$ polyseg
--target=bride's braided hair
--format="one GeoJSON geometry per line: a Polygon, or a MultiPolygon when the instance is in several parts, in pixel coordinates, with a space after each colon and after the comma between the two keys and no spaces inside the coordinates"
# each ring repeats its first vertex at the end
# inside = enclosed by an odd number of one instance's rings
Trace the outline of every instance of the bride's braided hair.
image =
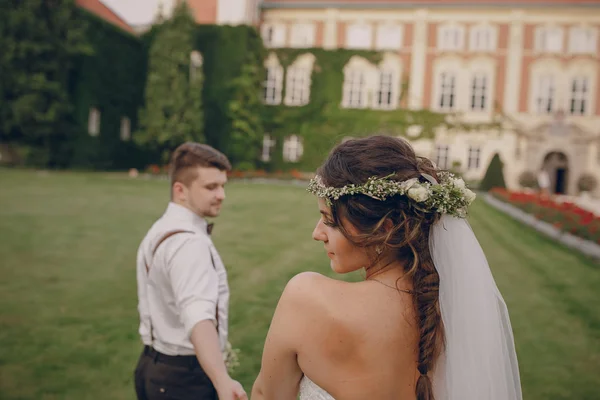
{"type": "MultiPolygon", "coordinates": [[[[432,383],[430,377],[443,346],[444,334],[439,304],[439,277],[433,263],[429,249],[429,234],[431,226],[438,220],[440,214],[424,211],[414,207],[414,203],[404,196],[393,196],[382,201],[363,195],[347,195],[333,201],[331,207],[332,216],[337,227],[355,245],[367,248],[384,247],[405,266],[406,277],[412,280],[413,299],[419,330],[417,365],[420,374],[416,386],[417,400],[434,400],[432,383]],[[361,233],[352,235],[343,228],[342,218],[351,223],[361,233]],[[384,222],[389,219],[393,224],[392,229],[384,229],[384,222]]],[[[387,136],[372,136],[366,138],[347,141],[335,147],[318,172],[326,186],[341,187],[350,184],[361,185],[371,176],[383,177],[395,173],[391,179],[403,181],[413,178],[422,179],[423,172],[437,179],[436,171],[430,161],[416,156],[410,145],[404,140],[387,136]]]]}

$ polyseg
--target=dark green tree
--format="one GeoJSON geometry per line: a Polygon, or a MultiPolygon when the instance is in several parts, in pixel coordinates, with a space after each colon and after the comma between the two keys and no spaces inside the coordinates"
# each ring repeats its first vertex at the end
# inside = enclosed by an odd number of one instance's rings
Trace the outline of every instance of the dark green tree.
{"type": "Polygon", "coordinates": [[[241,169],[247,169],[255,167],[260,153],[263,135],[261,112],[263,106],[259,96],[261,88],[261,79],[263,70],[259,68],[258,63],[247,63],[242,66],[241,75],[233,80],[231,84],[233,96],[228,105],[228,116],[231,121],[231,127],[230,142],[226,151],[234,166],[241,169]]]}
{"type": "Polygon", "coordinates": [[[203,125],[202,94],[203,77],[202,68],[197,62],[201,60],[198,52],[194,57],[194,34],[196,26],[190,11],[184,1],[174,9],[173,17],[157,27],[157,31],[150,48],[145,96],[145,106],[140,112],[140,127],[134,136],[136,143],[162,152],[164,161],[176,146],[186,141],[204,142],[203,125]]]}
{"type": "Polygon", "coordinates": [[[39,165],[54,166],[59,148],[66,140],[76,132],[69,96],[69,77],[78,56],[92,53],[86,39],[86,27],[79,15],[75,0],[4,0],[0,6],[0,71],[1,80],[0,89],[0,141],[23,144],[33,150],[32,161],[39,165]]]}
{"type": "Polygon", "coordinates": [[[493,188],[506,188],[503,172],[503,164],[498,153],[496,153],[493,157],[490,163],[483,179],[480,185],[480,190],[487,191],[491,190],[493,188]]]}

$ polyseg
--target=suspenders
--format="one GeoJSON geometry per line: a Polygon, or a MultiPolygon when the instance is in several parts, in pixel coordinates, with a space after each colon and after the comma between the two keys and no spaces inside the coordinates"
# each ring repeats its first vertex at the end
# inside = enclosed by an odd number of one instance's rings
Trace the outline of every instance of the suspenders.
{"type": "MultiPolygon", "coordinates": [[[[144,259],[148,280],[149,278],[150,266],[151,266],[155,254],[160,245],[169,238],[174,235],[181,233],[194,233],[196,232],[185,230],[175,230],[167,233],[161,237],[154,247],[151,254],[151,262],[149,263],[144,259]]],[[[216,313],[216,327],[218,333],[219,331],[219,319],[218,300],[217,296],[216,313]]],[[[151,314],[149,315],[150,329],[151,342],[154,343],[154,339],[151,314]]],[[[212,264],[214,269],[216,270],[216,266],[212,252],[210,248],[209,249],[212,264]]]]}

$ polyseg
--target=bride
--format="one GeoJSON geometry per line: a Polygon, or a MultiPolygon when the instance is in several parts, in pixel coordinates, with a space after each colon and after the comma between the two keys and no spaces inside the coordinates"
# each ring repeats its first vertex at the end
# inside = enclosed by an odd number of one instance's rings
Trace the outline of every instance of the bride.
{"type": "Polygon", "coordinates": [[[405,140],[384,136],[375,136],[345,142],[334,149],[309,185],[309,191],[318,197],[320,217],[312,236],[323,244],[333,270],[340,274],[365,269],[365,280],[357,283],[338,281],[316,273],[301,273],[290,280],[279,301],[264,346],[261,370],[252,390],[252,399],[283,400],[320,400],[408,399],[429,400],[510,400],[522,398],[517,360],[508,313],[481,248],[465,219],[468,207],[475,197],[462,180],[435,169],[431,161],[417,156],[405,140]]]}

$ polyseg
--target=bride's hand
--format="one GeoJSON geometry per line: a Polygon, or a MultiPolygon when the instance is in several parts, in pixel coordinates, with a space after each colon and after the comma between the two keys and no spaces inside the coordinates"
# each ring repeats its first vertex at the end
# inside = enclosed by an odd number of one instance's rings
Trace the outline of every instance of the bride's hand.
{"type": "Polygon", "coordinates": [[[215,387],[217,391],[219,400],[248,400],[248,396],[240,383],[230,378],[229,380],[215,387]]]}

